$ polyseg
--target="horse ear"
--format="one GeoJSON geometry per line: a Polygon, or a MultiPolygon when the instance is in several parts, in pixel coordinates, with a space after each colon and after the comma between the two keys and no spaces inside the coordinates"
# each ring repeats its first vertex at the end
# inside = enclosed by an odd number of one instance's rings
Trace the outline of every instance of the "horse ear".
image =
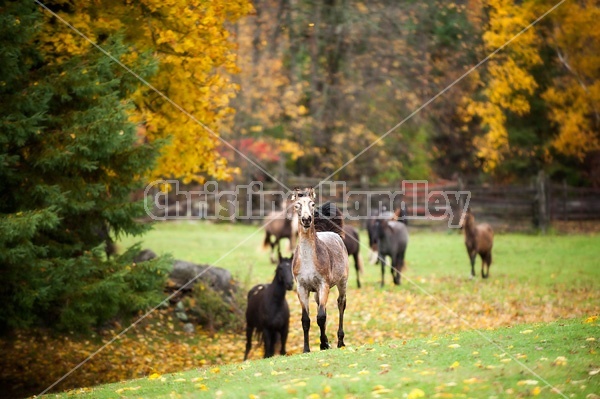
{"type": "Polygon", "coordinates": [[[314,200],[316,199],[316,194],[314,190],[315,189],[311,187],[310,189],[309,187],[309,193],[310,197],[314,200]]]}
{"type": "Polygon", "coordinates": [[[297,187],[295,187],[292,192],[290,199],[292,202],[296,201],[296,200],[298,196],[299,188],[297,187]]]}

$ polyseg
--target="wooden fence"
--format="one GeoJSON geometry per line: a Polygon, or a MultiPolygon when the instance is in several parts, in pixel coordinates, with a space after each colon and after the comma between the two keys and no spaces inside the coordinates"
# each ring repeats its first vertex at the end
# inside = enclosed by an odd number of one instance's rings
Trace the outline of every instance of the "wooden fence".
{"type": "MultiPolygon", "coordinates": [[[[362,225],[368,217],[386,210],[404,208],[409,224],[415,227],[438,228],[457,227],[463,209],[468,204],[479,222],[486,221],[499,230],[519,231],[537,228],[543,231],[555,220],[576,221],[600,220],[600,189],[571,187],[565,184],[550,184],[544,175],[540,174],[528,185],[496,186],[469,185],[460,181],[442,181],[438,182],[416,181],[403,182],[397,187],[369,187],[363,184],[347,182],[323,182],[318,188],[319,202],[331,201],[336,203],[344,213],[351,224],[362,225]]],[[[211,183],[204,186],[183,186],[172,183],[172,190],[167,194],[162,193],[155,187],[145,192],[151,199],[147,211],[156,220],[187,219],[228,220],[237,222],[260,223],[265,215],[281,208],[283,200],[289,192],[275,184],[226,185],[211,183]]],[[[315,179],[296,179],[285,182],[290,187],[317,186],[320,182],[315,179]]]]}

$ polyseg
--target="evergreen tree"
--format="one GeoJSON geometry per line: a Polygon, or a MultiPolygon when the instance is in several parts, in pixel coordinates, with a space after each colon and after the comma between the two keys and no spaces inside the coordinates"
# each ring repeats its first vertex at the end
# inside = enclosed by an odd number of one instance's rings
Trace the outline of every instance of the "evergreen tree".
{"type": "MultiPolygon", "coordinates": [[[[166,272],[164,259],[135,265],[132,259],[138,248],[132,248],[121,256],[106,259],[102,250],[109,230],[116,236],[142,233],[147,227],[136,222],[136,218],[143,215],[143,204],[128,201],[131,191],[142,186],[144,178],[152,168],[158,152],[155,146],[136,142],[136,125],[129,121],[128,98],[139,83],[107,57],[91,47],[86,54],[61,61],[43,51],[36,39],[42,20],[40,12],[32,2],[0,1],[0,181],[0,274],[2,278],[0,289],[0,330],[41,324],[65,328],[86,328],[120,315],[125,315],[156,302],[161,294],[166,272]]],[[[107,37],[101,45],[117,58],[123,57],[127,47],[118,39],[107,37]]],[[[147,75],[153,72],[153,65],[148,56],[138,59],[133,67],[147,75]]]]}

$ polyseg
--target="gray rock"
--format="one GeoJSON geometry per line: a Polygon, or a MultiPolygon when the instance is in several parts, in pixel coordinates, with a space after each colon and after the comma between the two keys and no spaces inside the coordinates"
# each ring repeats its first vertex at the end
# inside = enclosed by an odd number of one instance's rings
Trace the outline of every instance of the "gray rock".
{"type": "Polygon", "coordinates": [[[183,326],[183,331],[190,334],[195,332],[195,326],[191,323],[185,323],[183,326]]]}
{"type": "Polygon", "coordinates": [[[216,291],[223,293],[224,296],[230,296],[236,289],[231,273],[227,270],[222,268],[205,265],[198,265],[190,262],[179,260],[175,260],[172,270],[169,276],[171,288],[178,289],[191,290],[197,282],[202,281],[208,287],[216,291]]]}
{"type": "Polygon", "coordinates": [[[184,312],[176,312],[175,314],[178,319],[183,322],[187,322],[189,320],[187,314],[184,312]]]}
{"type": "Polygon", "coordinates": [[[156,253],[149,249],[145,249],[141,251],[134,257],[133,261],[136,263],[139,263],[153,259],[157,257],[156,253]]]}

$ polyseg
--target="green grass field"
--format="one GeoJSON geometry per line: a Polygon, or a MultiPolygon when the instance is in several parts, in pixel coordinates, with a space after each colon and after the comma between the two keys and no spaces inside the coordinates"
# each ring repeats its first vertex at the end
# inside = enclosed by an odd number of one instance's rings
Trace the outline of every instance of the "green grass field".
{"type": "MultiPolygon", "coordinates": [[[[258,226],[181,222],[156,224],[154,229],[142,239],[126,237],[119,244],[125,247],[141,241],[144,248],[149,248],[160,254],[170,253],[177,259],[210,264],[228,269],[240,281],[249,280],[252,284],[271,280],[273,269],[268,260],[268,252],[262,249],[264,233],[258,226]]],[[[569,285],[582,283],[600,275],[596,261],[600,253],[600,235],[585,236],[505,234],[496,236],[493,254],[494,258],[491,273],[492,277],[508,277],[522,283],[528,282],[533,286],[547,287],[559,284],[569,285]]],[[[462,280],[469,277],[470,269],[462,236],[459,231],[452,229],[446,233],[412,232],[406,258],[408,268],[405,273],[409,279],[452,277],[462,280]]],[[[365,230],[361,230],[361,254],[365,262],[365,282],[369,285],[377,285],[380,280],[380,269],[366,264],[368,239],[365,230]]],[[[283,240],[284,256],[288,256],[287,240],[283,240]]],[[[351,263],[351,280],[355,278],[351,263]]],[[[389,272],[385,281],[391,283],[389,272]]],[[[480,273],[479,262],[476,271],[480,273]]]]}
{"type": "MultiPolygon", "coordinates": [[[[299,304],[293,292],[288,293],[291,314],[288,356],[261,361],[262,350],[256,347],[250,354],[251,361],[242,364],[245,336],[240,332],[223,332],[211,337],[201,330],[193,337],[180,335],[175,343],[172,336],[182,328],[168,310],[160,312],[147,328],[105,350],[93,360],[82,381],[111,381],[98,376],[98,369],[114,372],[107,364],[113,359],[134,358],[130,353],[146,351],[138,356],[147,364],[135,373],[124,370],[115,376],[152,376],[122,383],[70,392],[93,398],[114,397],[299,397],[521,397],[531,395],[558,397],[547,383],[576,398],[600,392],[598,370],[599,321],[592,318],[600,312],[598,255],[600,251],[600,235],[539,235],[500,234],[496,236],[489,280],[469,279],[470,269],[462,236],[456,231],[436,233],[409,230],[411,234],[402,286],[394,287],[388,270],[385,275],[385,287],[380,288],[381,268],[367,264],[367,248],[361,250],[364,261],[363,289],[356,289],[355,272],[351,262],[345,329],[347,349],[318,352],[318,328],[316,324],[316,304],[312,307],[311,345],[313,353],[303,355],[299,304]],[[163,349],[165,345],[182,360],[173,363],[163,349]],[[136,350],[124,351],[126,344],[139,344],[136,350]]],[[[138,241],[159,254],[170,253],[177,259],[210,264],[228,269],[247,288],[256,283],[270,282],[274,269],[262,247],[263,234],[257,226],[182,222],[159,224],[141,240],[126,238],[120,242],[122,249],[138,241]]],[[[329,301],[328,334],[334,345],[337,320],[334,290],[329,301]]],[[[366,234],[362,233],[361,241],[367,243],[366,234]]]]}

